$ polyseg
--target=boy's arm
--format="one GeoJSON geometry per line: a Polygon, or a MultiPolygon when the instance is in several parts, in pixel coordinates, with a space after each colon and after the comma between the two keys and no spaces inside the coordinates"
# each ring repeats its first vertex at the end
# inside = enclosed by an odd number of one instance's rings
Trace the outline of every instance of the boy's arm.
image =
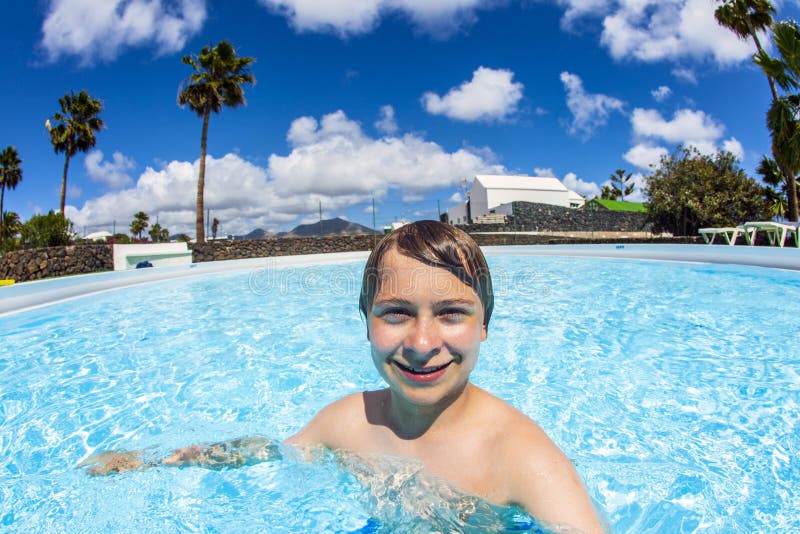
{"type": "Polygon", "coordinates": [[[604,532],[588,493],[572,464],[559,448],[537,426],[538,432],[534,447],[522,440],[515,441],[513,446],[516,450],[505,458],[514,458],[515,467],[511,468],[513,489],[517,501],[533,516],[550,524],[561,526],[567,526],[588,534],[600,533],[604,532]]]}
{"type": "Polygon", "coordinates": [[[346,396],[328,405],[318,412],[314,418],[302,429],[285,440],[285,444],[301,448],[309,446],[323,446],[329,448],[352,448],[351,442],[356,431],[358,416],[364,413],[364,403],[361,393],[346,396]]]}
{"type": "Polygon", "coordinates": [[[106,451],[90,457],[80,463],[77,467],[86,467],[86,472],[94,477],[146,469],[160,465],[171,466],[197,466],[212,469],[221,469],[227,467],[239,467],[281,458],[279,447],[273,440],[261,437],[248,437],[210,444],[200,444],[176,450],[167,458],[150,462],[143,460],[143,451],[106,451]]]}

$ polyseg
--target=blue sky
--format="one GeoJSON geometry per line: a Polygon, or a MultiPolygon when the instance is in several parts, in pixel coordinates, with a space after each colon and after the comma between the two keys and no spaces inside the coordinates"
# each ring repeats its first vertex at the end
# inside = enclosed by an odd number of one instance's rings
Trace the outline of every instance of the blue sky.
{"type": "MultiPolygon", "coordinates": [[[[58,207],[63,156],[54,154],[43,123],[57,111],[59,96],[84,89],[103,102],[106,128],[98,134],[96,149],[71,160],[66,211],[79,233],[128,228],[134,213],[142,209],[171,231],[192,233],[201,120],[176,104],[178,87],[191,71],[179,59],[228,38],[242,55],[255,57],[256,86],[246,88],[247,105],[211,117],[205,204],[221,222],[221,233],[243,233],[258,227],[278,231],[319,218],[340,216],[372,227],[372,199],[379,227],[399,218],[434,218],[463,197],[461,181],[478,173],[513,173],[556,176],[582,195],[593,196],[617,167],[636,173],[640,183],[661,154],[687,143],[707,152],[722,148],[734,151],[750,174],[770,145],[764,118],[770,96],[765,78],[751,63],[752,46],[717,26],[713,18],[715,0],[233,0],[43,0],[8,3],[4,8],[5,71],[1,88],[5,104],[0,129],[0,147],[15,145],[23,161],[23,182],[5,196],[5,208],[26,218],[58,207]]],[[[797,1],[779,3],[779,19],[798,16],[797,1]]]]}

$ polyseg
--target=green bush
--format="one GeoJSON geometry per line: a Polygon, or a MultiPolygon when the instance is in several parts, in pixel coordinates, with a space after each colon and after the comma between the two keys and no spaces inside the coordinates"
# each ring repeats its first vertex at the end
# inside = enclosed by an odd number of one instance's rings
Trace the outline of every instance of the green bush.
{"type": "Polygon", "coordinates": [[[126,234],[122,233],[118,233],[108,238],[106,242],[112,244],[130,244],[132,239],[126,234]]]}
{"type": "Polygon", "coordinates": [[[35,247],[63,246],[69,244],[73,230],[73,223],[68,219],[59,213],[56,213],[51,210],[47,215],[36,215],[32,217],[20,228],[21,242],[22,246],[35,247]]]}

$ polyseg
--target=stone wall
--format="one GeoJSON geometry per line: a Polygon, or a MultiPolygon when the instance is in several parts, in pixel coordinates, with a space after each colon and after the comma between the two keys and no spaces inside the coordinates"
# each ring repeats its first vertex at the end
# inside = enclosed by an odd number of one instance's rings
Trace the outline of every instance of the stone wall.
{"type": "Polygon", "coordinates": [[[621,239],[617,237],[613,238],[586,238],[543,235],[504,233],[506,234],[470,234],[480,246],[513,245],[546,245],[569,244],[607,244],[650,243],[691,244],[702,243],[702,238],[690,236],[680,237],[655,237],[641,238],[633,237],[621,239]]]}
{"type": "Polygon", "coordinates": [[[268,238],[253,240],[228,240],[212,241],[201,245],[188,244],[193,251],[193,260],[197,262],[293,255],[313,254],[356,251],[369,251],[382,236],[378,235],[346,235],[340,236],[282,238],[268,238]]]}
{"type": "Polygon", "coordinates": [[[508,217],[508,223],[504,225],[500,224],[475,224],[459,226],[469,232],[506,231],[568,232],[575,231],[642,232],[648,229],[645,213],[629,212],[618,212],[607,210],[592,211],[587,209],[574,209],[544,204],[525,202],[513,202],[513,215],[508,217]]]}
{"type": "Polygon", "coordinates": [[[9,252],[0,257],[0,279],[13,279],[19,282],[61,276],[113,270],[113,258],[112,245],[104,244],[94,244],[90,245],[77,245],[61,247],[52,247],[33,249],[25,249],[9,252]]]}
{"type": "MultiPolygon", "coordinates": [[[[44,278],[113,270],[113,245],[93,244],[37,249],[26,249],[7,253],[0,258],[0,279],[13,279],[20,282],[44,278]]],[[[202,245],[190,244],[193,254],[193,261],[197,262],[278,256],[371,250],[381,236],[363,235],[335,236],[292,238],[271,238],[254,240],[220,241],[209,242],[202,245]]],[[[585,243],[634,243],[638,242],[657,243],[698,243],[701,239],[693,237],[656,239],[619,238],[597,239],[576,238],[523,234],[472,234],[480,245],[568,244],[585,243]]]]}

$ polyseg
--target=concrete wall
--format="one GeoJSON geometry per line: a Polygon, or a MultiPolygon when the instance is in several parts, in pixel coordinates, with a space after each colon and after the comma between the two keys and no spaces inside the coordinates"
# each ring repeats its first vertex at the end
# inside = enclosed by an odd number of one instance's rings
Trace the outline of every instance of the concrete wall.
{"type": "Polygon", "coordinates": [[[519,202],[538,203],[564,207],[569,207],[569,192],[566,190],[562,191],[544,190],[503,189],[492,189],[488,191],[488,205],[490,210],[499,205],[511,202],[519,202]]]}

